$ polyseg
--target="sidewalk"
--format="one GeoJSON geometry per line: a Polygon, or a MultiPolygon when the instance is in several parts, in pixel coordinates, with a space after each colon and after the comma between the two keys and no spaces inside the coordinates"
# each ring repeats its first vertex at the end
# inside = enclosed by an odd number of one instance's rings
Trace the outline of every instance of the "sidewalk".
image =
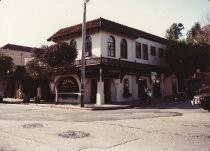
{"type": "Polygon", "coordinates": [[[126,109],[138,107],[143,107],[156,104],[167,102],[171,102],[169,100],[162,98],[164,99],[154,99],[150,102],[152,103],[144,103],[143,101],[139,100],[124,102],[119,102],[111,104],[105,104],[101,105],[93,104],[85,104],[84,107],[81,107],[80,104],[63,103],[55,104],[52,102],[53,103],[49,103],[42,101],[42,102],[38,104],[33,102],[33,100],[32,99],[30,103],[24,103],[23,104],[22,99],[6,98],[4,98],[3,101],[3,103],[10,104],[17,104],[34,105],[44,107],[56,108],[69,110],[73,109],[78,110],[109,110],[126,109]]]}
{"type": "Polygon", "coordinates": [[[44,107],[57,108],[69,110],[71,109],[84,110],[109,110],[124,109],[132,107],[128,104],[106,104],[102,105],[90,104],[85,104],[84,107],[81,107],[80,104],[64,103],[55,104],[54,102],[47,102],[41,101],[41,103],[34,103],[34,99],[33,101],[31,98],[30,103],[23,103],[23,100],[21,99],[7,98],[3,98],[3,102],[1,103],[10,104],[17,104],[32,105],[44,107]]]}

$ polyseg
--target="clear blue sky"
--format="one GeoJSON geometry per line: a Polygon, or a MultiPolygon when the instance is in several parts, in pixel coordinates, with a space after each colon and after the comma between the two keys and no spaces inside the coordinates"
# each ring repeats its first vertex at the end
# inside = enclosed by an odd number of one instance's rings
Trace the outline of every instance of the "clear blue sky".
{"type": "MultiPolygon", "coordinates": [[[[0,5],[0,47],[8,43],[9,43],[27,46],[38,47],[43,44],[50,44],[45,40],[48,38],[54,33],[61,28],[67,27],[82,22],[83,8],[83,0],[1,0],[0,5]]],[[[163,37],[165,36],[165,31],[171,24],[180,22],[184,24],[186,30],[190,29],[195,22],[199,22],[202,24],[206,24],[204,20],[210,11],[210,2],[207,0],[90,0],[87,6],[87,21],[101,17],[126,25],[163,37]]]]}

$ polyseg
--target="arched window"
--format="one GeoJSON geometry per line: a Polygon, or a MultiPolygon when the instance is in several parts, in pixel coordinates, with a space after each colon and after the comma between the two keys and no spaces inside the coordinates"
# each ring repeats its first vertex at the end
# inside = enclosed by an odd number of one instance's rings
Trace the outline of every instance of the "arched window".
{"type": "Polygon", "coordinates": [[[121,53],[121,58],[127,59],[127,43],[125,39],[123,39],[122,38],[120,47],[121,53]]]}
{"type": "Polygon", "coordinates": [[[92,38],[89,36],[87,36],[86,39],[86,48],[85,49],[86,57],[92,56],[92,38]]]}
{"type": "Polygon", "coordinates": [[[113,36],[109,36],[108,39],[108,56],[115,57],[115,40],[113,36]]]}
{"type": "Polygon", "coordinates": [[[128,79],[124,79],[123,84],[123,95],[126,96],[129,94],[129,80],[128,79]]]}
{"type": "Polygon", "coordinates": [[[77,48],[77,44],[75,39],[73,39],[70,41],[70,45],[74,48],[77,48]]]}

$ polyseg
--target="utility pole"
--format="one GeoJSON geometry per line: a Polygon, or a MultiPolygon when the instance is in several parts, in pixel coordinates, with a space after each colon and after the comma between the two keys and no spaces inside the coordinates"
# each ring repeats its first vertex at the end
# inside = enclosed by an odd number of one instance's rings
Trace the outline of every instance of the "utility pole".
{"type": "Polygon", "coordinates": [[[82,32],[82,51],[81,66],[81,101],[80,103],[81,107],[84,107],[84,90],[85,74],[85,57],[86,41],[86,4],[90,1],[88,0],[84,0],[84,6],[83,17],[82,32]]]}

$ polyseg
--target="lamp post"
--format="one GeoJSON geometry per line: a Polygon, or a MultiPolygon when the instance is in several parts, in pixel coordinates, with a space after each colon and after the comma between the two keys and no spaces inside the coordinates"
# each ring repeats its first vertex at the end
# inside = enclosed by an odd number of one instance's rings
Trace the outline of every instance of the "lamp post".
{"type": "Polygon", "coordinates": [[[86,41],[85,43],[86,37],[86,4],[90,1],[88,0],[84,0],[84,6],[83,17],[82,32],[82,51],[81,66],[81,99],[80,106],[83,107],[84,107],[84,89],[85,73],[85,57],[86,41]]]}

